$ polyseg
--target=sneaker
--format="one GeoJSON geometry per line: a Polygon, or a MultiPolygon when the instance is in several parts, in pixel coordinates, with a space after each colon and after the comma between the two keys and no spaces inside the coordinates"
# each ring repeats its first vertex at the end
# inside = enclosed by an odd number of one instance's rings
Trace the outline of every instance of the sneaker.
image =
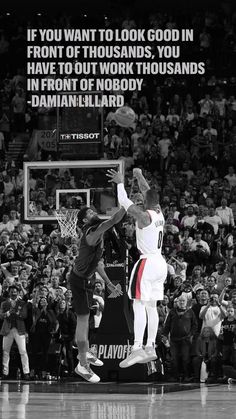
{"type": "Polygon", "coordinates": [[[151,347],[145,347],[144,351],[145,353],[145,357],[146,355],[145,359],[142,360],[138,363],[148,363],[148,362],[156,360],[157,358],[156,352],[154,347],[150,346],[151,347]]]}
{"type": "Polygon", "coordinates": [[[91,369],[89,365],[89,364],[82,366],[79,362],[75,369],[76,374],[80,375],[83,378],[87,381],[93,383],[97,383],[100,381],[100,377],[95,374],[91,369]]]}
{"type": "MultiPolygon", "coordinates": [[[[87,357],[87,363],[99,367],[104,365],[104,363],[99,359],[91,352],[90,351],[86,353],[87,357]]],[[[80,358],[78,353],[77,358],[80,362],[80,358]]]]}
{"type": "Polygon", "coordinates": [[[93,364],[91,365],[97,366],[99,367],[104,365],[104,363],[99,359],[91,352],[89,352],[91,351],[87,352],[87,359],[88,363],[93,364]]]}
{"type": "Polygon", "coordinates": [[[122,361],[119,365],[122,368],[127,368],[137,363],[140,363],[141,361],[146,362],[146,355],[145,351],[141,348],[140,349],[132,350],[131,354],[127,356],[127,358],[122,361]]]}
{"type": "Polygon", "coordinates": [[[230,378],[228,378],[228,384],[235,384],[236,383],[236,379],[230,378]]]}

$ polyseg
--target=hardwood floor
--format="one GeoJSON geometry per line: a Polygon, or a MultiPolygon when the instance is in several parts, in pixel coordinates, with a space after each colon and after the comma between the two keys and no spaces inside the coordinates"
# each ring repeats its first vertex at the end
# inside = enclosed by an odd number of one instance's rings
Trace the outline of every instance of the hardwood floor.
{"type": "Polygon", "coordinates": [[[142,383],[100,383],[95,385],[81,382],[31,382],[27,383],[12,381],[7,382],[1,381],[0,386],[0,418],[5,419],[105,419],[152,419],[156,418],[195,419],[218,418],[223,419],[236,418],[235,402],[236,398],[236,385],[207,385],[142,383]]]}

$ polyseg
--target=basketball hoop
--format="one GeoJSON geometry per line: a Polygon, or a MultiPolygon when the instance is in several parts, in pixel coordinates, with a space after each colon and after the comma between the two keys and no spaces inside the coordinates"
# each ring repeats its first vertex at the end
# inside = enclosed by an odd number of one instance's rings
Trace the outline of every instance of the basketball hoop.
{"type": "Polygon", "coordinates": [[[78,209],[60,209],[55,211],[56,217],[60,227],[61,233],[61,237],[77,237],[76,224],[77,226],[77,215],[79,211],[78,209]]]}

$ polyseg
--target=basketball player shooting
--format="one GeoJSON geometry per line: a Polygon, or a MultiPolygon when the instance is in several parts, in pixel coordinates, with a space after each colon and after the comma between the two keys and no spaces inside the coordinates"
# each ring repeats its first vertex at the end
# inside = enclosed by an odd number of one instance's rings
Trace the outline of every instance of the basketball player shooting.
{"type": "Polygon", "coordinates": [[[102,261],[103,247],[103,236],[106,231],[121,221],[126,211],[122,208],[108,220],[102,221],[98,216],[91,208],[85,207],[78,214],[78,222],[82,227],[82,236],[79,249],[79,253],[76,259],[71,273],[69,278],[73,299],[73,305],[77,318],[77,323],[75,335],[75,339],[78,349],[78,356],[79,362],[74,371],[86,380],[92,383],[96,383],[100,381],[100,377],[91,370],[90,365],[103,366],[102,362],[96,358],[93,354],[89,352],[89,344],[88,340],[90,308],[93,303],[93,294],[94,274],[96,270],[105,281],[109,289],[112,293],[114,297],[118,297],[122,295],[122,291],[113,285],[106,275],[102,261]]]}
{"type": "Polygon", "coordinates": [[[157,191],[149,187],[140,169],[134,169],[134,175],[144,196],[144,207],[143,209],[133,203],[128,197],[124,186],[122,174],[110,168],[107,173],[110,182],[115,182],[117,186],[118,199],[119,203],[129,214],[135,218],[136,222],[136,227],[135,225],[137,246],[140,253],[140,259],[134,266],[131,275],[128,293],[129,298],[133,300],[134,322],[134,343],[130,355],[120,363],[120,368],[126,368],[138,363],[146,363],[156,359],[155,343],[159,321],[158,313],[156,308],[157,300],[162,300],[164,293],[164,284],[167,274],[167,264],[161,253],[163,236],[164,218],[159,205],[159,197],[157,191]],[[144,333],[147,325],[147,340],[145,348],[143,345],[144,333]]]}

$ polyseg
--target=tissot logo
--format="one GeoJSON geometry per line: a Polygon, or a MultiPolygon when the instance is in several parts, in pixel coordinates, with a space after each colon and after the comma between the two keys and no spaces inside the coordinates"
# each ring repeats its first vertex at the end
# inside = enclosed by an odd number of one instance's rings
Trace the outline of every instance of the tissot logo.
{"type": "Polygon", "coordinates": [[[72,133],[60,134],[60,140],[66,141],[77,140],[98,140],[100,136],[100,133],[98,132],[94,133],[72,133]]]}
{"type": "Polygon", "coordinates": [[[131,349],[132,346],[128,344],[126,345],[98,345],[97,350],[97,354],[98,358],[109,359],[123,359],[127,357],[130,353],[131,349]]]}

